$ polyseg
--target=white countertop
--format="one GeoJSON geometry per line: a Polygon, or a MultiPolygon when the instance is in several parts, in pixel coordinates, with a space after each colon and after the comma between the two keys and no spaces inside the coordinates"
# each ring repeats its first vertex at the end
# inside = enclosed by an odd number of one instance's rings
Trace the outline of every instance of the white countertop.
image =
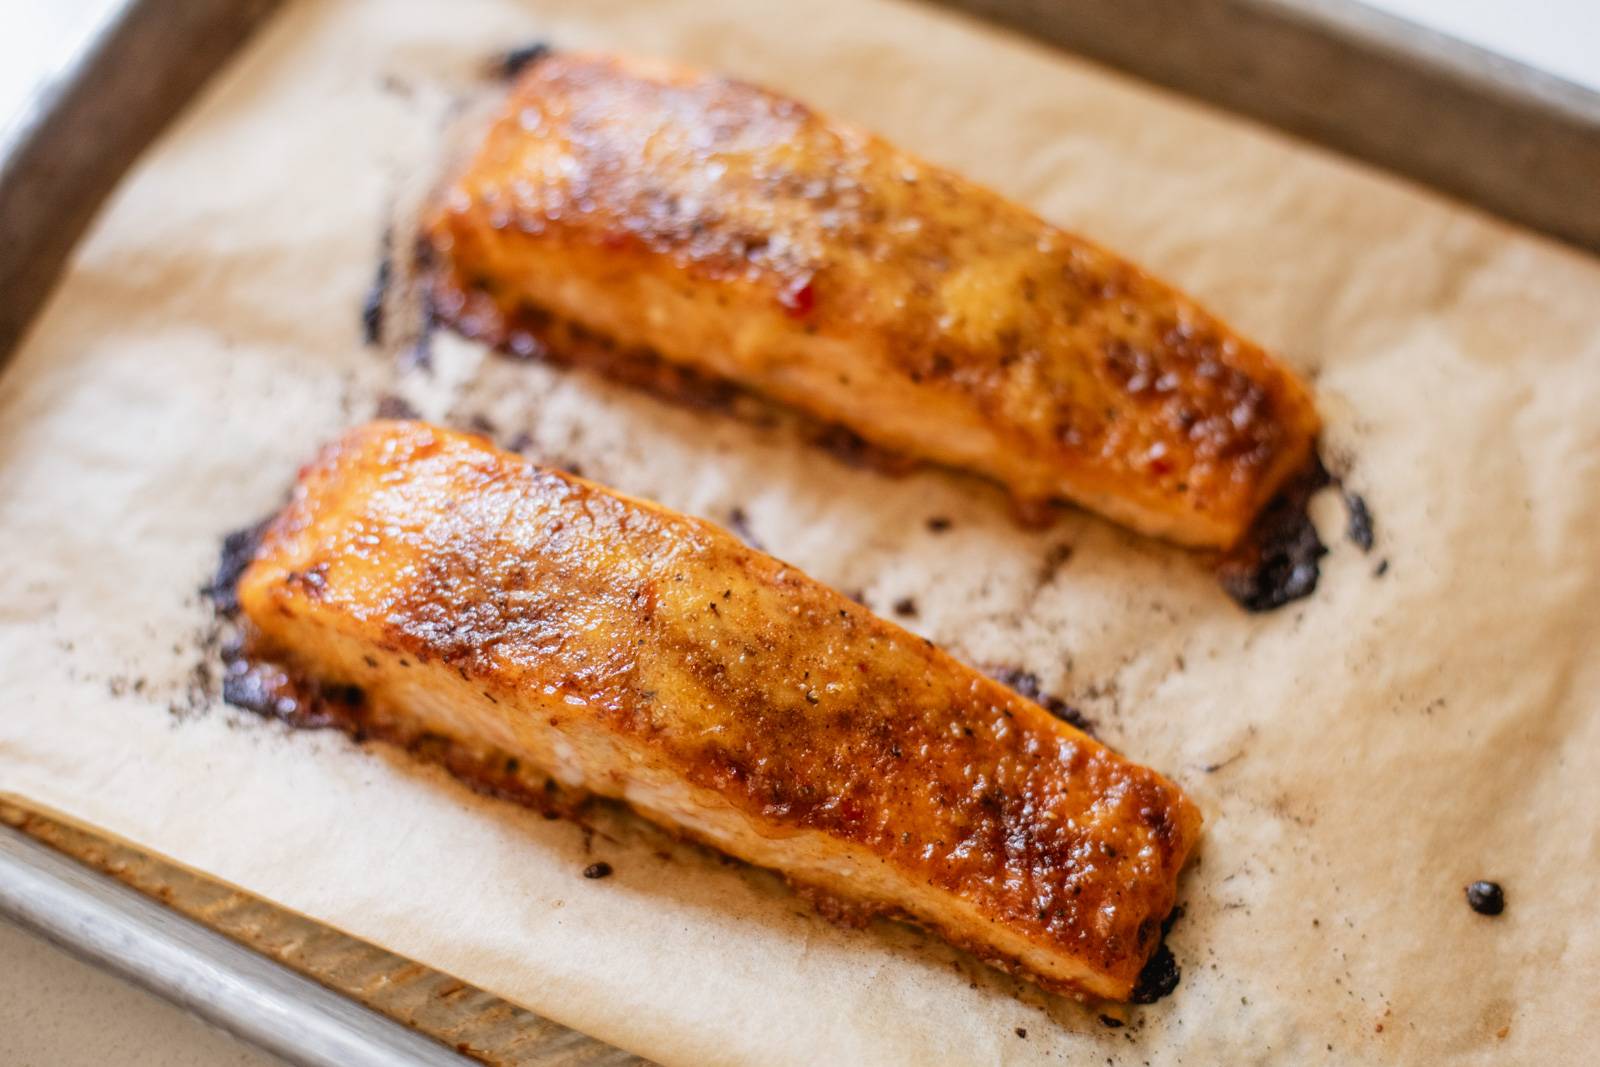
{"type": "MultiPolygon", "coordinates": [[[[273,1067],[283,1062],[242,1044],[164,1002],[113,977],[101,973],[28,934],[0,923],[0,1058],[6,1067],[122,1067],[210,1065],[273,1067]]],[[[1371,4],[1600,91],[1600,2],[1581,0],[1369,0],[1371,4]]],[[[4,129],[38,86],[60,67],[112,0],[55,0],[9,5],[0,19],[0,130],[4,129]]]]}
{"type": "Polygon", "coordinates": [[[282,1067],[283,1062],[212,1028],[170,1004],[111,975],[99,972],[35,936],[0,922],[0,1062],[7,1067],[282,1067]]]}

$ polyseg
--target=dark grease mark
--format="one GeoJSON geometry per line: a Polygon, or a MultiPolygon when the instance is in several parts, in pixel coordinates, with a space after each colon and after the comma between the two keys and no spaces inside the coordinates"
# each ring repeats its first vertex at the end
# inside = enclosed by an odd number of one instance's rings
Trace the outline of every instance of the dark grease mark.
{"type": "Polygon", "coordinates": [[[392,232],[386,228],[380,246],[380,258],[373,280],[363,301],[361,316],[365,346],[374,347],[382,344],[383,334],[385,301],[393,278],[392,251],[392,232]]]}
{"type": "Polygon", "coordinates": [[[1016,1027],[1014,1032],[1018,1038],[1026,1039],[1028,1034],[1027,1029],[1023,1027],[1016,1027]]]}
{"type": "Polygon", "coordinates": [[[1343,496],[1348,513],[1347,528],[1347,537],[1364,552],[1370,552],[1375,542],[1373,517],[1362,495],[1345,490],[1343,496]]]}
{"type": "Polygon", "coordinates": [[[1328,553],[1307,513],[1310,496],[1331,482],[1326,470],[1318,459],[1307,471],[1289,483],[1263,510],[1240,544],[1224,555],[1216,570],[1225,592],[1244,608],[1253,612],[1269,611],[1312,594],[1320,578],[1319,559],[1328,553]]]}
{"type": "Polygon", "coordinates": [[[898,599],[893,605],[893,609],[896,615],[909,618],[918,616],[918,606],[914,598],[910,597],[898,599]]]}
{"type": "Polygon", "coordinates": [[[584,878],[593,880],[606,878],[613,873],[613,868],[609,863],[602,861],[588,865],[582,872],[584,878]]]}
{"type": "Polygon", "coordinates": [[[1095,723],[1075,707],[1056,696],[1043,691],[1037,675],[1019,668],[1007,667],[998,667],[985,670],[990,677],[1044,708],[1054,716],[1090,736],[1095,736],[1095,723]]]}
{"type": "Polygon", "coordinates": [[[1492,881],[1475,881],[1465,888],[1466,899],[1470,907],[1477,913],[1488,916],[1496,916],[1503,912],[1505,905],[1504,889],[1497,883],[1492,881]]]}
{"type": "Polygon", "coordinates": [[[931,516],[926,521],[926,526],[929,531],[937,534],[949,531],[953,525],[952,520],[947,517],[941,516],[931,516]]]}
{"type": "Polygon", "coordinates": [[[513,49],[493,57],[489,65],[491,75],[504,79],[513,78],[529,67],[553,54],[553,48],[545,42],[540,41],[513,49]]]}
{"type": "Polygon", "coordinates": [[[1124,1021],[1113,1016],[1101,1013],[1098,1017],[1099,1021],[1105,1026],[1111,1028],[1121,1028],[1126,1025],[1124,1021]]]}
{"type": "Polygon", "coordinates": [[[201,590],[202,594],[211,600],[217,614],[228,618],[238,613],[237,584],[243,572],[253,561],[261,539],[267,527],[275,516],[270,516],[256,524],[228,533],[223,541],[217,566],[212,578],[201,590]]]}

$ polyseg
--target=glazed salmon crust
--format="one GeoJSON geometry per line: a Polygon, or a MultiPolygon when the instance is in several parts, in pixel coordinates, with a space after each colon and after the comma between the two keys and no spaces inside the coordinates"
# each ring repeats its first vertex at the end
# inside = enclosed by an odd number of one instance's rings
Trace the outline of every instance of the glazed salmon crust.
{"type": "Polygon", "coordinates": [[[468,335],[526,351],[536,345],[517,323],[554,321],[615,346],[766,395],[894,453],[973,471],[1002,483],[1021,504],[1072,501],[1146,533],[1193,546],[1229,548],[1288,478],[1310,465],[1319,423],[1310,396],[1295,375],[1188,298],[1132,265],[989,191],[784,97],[746,84],[655,62],[591,54],[555,54],[525,71],[479,150],[426,216],[423,232],[438,270],[433,300],[437,314],[468,335]]]}
{"type": "Polygon", "coordinates": [[[1054,990],[1126,999],[1175,901],[1175,881],[1199,834],[1201,814],[1171,781],[1130,761],[931,645],[712,525],[530,463],[478,439],[415,422],[379,422],[352,431],[303,470],[290,503],[271,523],[236,587],[251,654],[328,688],[359,693],[357,722],[382,738],[436,738],[484,763],[536,769],[570,790],[621,800],[647,818],[863,911],[905,916],[1054,990]]]}

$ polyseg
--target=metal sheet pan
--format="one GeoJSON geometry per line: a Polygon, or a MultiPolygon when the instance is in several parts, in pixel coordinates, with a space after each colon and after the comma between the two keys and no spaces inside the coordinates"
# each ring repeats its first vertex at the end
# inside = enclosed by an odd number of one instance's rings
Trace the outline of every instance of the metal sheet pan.
{"type": "MultiPolygon", "coordinates": [[[[1404,175],[1592,251],[1600,249],[1600,95],[1342,0],[938,0],[1404,175]]],[[[613,1064],[642,1062],[450,978],[43,812],[0,802],[0,913],[297,1063],[459,1062],[455,1046],[486,1063],[613,1064]]],[[[202,0],[182,5],[123,0],[95,27],[80,55],[40,91],[0,145],[0,360],[18,343],[101,202],[146,145],[277,5],[277,0],[202,0]]]]}
{"type": "Polygon", "coordinates": [[[1160,85],[1233,111],[1433,187],[1479,207],[1593,252],[1600,250],[1600,94],[1348,0],[942,0],[940,3],[1002,24],[1160,85]]]}
{"type": "Polygon", "coordinates": [[[466,1059],[499,1067],[632,1067],[645,1061],[536,1015],[458,979],[357,939],[18,798],[0,795],[0,916],[44,936],[92,964],[110,970],[292,1063],[313,1067],[462,1064],[466,1059]]]}

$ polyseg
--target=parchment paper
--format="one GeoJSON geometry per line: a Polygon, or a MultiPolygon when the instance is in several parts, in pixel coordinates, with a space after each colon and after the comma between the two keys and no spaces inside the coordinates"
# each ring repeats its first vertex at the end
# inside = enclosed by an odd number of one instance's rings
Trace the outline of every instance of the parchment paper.
{"type": "Polygon", "coordinates": [[[1600,270],[1594,262],[1382,176],[967,22],[900,2],[574,3],[305,3],[280,16],[160,143],[117,194],[0,387],[0,788],[23,793],[667,1064],[1580,1062],[1591,1053],[1600,1011],[1600,818],[1600,270]],[[1110,1028],[1094,1009],[1047,997],[899,926],[836,930],[763,873],[722,865],[625,817],[604,817],[595,836],[471,794],[439,772],[329,734],[300,734],[216,705],[204,666],[208,610],[198,596],[222,533],[275,507],[300,462],[389,390],[454,423],[487,417],[496,436],[628,491],[725,522],[736,507],[764,547],[888,614],[901,597],[917,602],[906,623],[972,663],[1026,670],[1094,720],[1104,740],[1183,781],[1209,819],[1170,940],[1184,973],[1177,993],[1110,1028]],[[1376,513],[1378,542],[1369,555],[1344,539],[1338,498],[1319,496],[1313,511],[1332,549],[1315,597],[1265,617],[1238,611],[1196,559],[1074,513],[1042,533],[1018,529],[996,491],[945,473],[893,479],[844,466],[783,432],[669,406],[577,374],[504,362],[441,338],[432,377],[360,345],[359,311],[386,224],[409,187],[438,166],[440,128],[488,53],[539,39],[678,57],[785,89],[1014,196],[1180,283],[1314,379],[1334,466],[1376,513]],[[1510,903],[1496,920],[1469,911],[1461,887],[1478,877],[1501,880],[1510,903]],[[617,872],[601,882],[579,874],[598,858],[617,872]]]}

